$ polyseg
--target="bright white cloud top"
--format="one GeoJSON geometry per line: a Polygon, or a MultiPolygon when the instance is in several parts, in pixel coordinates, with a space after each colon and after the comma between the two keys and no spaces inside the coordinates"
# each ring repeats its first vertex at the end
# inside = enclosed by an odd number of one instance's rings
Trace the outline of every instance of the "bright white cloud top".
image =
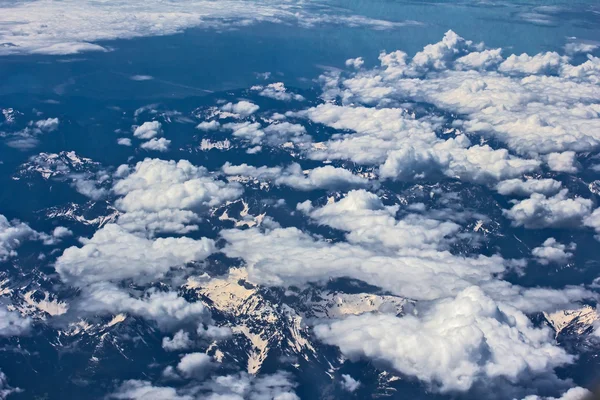
{"type": "Polygon", "coordinates": [[[161,0],[118,2],[104,2],[67,0],[67,1],[38,0],[24,3],[4,3],[0,9],[0,55],[13,54],[44,54],[57,55],[74,54],[89,51],[108,51],[109,47],[95,42],[151,36],[171,35],[192,27],[217,28],[239,27],[258,22],[291,23],[309,27],[315,24],[328,23],[355,26],[359,25],[381,29],[390,29],[406,24],[347,14],[334,14],[320,3],[308,8],[301,2],[285,2],[260,1],[249,3],[237,0],[214,1],[196,0],[169,2],[161,0]]]}

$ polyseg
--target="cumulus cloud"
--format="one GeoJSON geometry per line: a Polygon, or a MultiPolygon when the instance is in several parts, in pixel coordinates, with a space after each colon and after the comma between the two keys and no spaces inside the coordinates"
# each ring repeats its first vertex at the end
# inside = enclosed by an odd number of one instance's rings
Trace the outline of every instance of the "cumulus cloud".
{"type": "Polygon", "coordinates": [[[546,265],[553,262],[556,263],[566,263],[574,254],[566,250],[576,250],[576,244],[571,242],[568,246],[557,242],[555,238],[549,238],[543,242],[542,246],[533,249],[532,254],[541,264],[546,265]]]}
{"type": "MultiPolygon", "coordinates": [[[[379,246],[358,246],[348,243],[331,243],[317,240],[295,228],[278,228],[262,233],[256,228],[245,230],[225,230],[220,233],[229,242],[223,250],[227,256],[243,258],[248,265],[249,281],[270,286],[303,286],[310,282],[326,282],[332,278],[350,277],[367,282],[401,296],[425,300],[429,300],[454,293],[477,282],[485,282],[493,274],[501,273],[504,269],[503,261],[498,257],[480,257],[469,258],[452,255],[448,252],[436,250],[421,241],[441,234],[434,232],[428,235],[421,227],[413,227],[416,236],[401,253],[397,248],[401,243],[392,238],[373,237],[379,229],[385,231],[384,227],[373,227],[370,235],[363,239],[358,233],[361,228],[359,221],[355,224],[345,220],[348,229],[357,228],[356,233],[348,235],[361,243],[373,243],[379,246]],[[391,242],[392,248],[385,250],[381,244],[391,242]]],[[[383,210],[373,212],[379,213],[384,224],[389,224],[389,215],[383,210]]],[[[398,234],[400,230],[392,226],[389,231],[398,234]]]]}
{"type": "Polygon", "coordinates": [[[362,57],[359,57],[355,58],[348,59],[345,61],[345,65],[349,67],[352,67],[356,69],[360,69],[364,64],[364,60],[362,57]]]}
{"type": "Polygon", "coordinates": [[[200,123],[196,126],[196,129],[204,131],[210,131],[219,129],[221,125],[218,121],[204,121],[200,123]]]}
{"type": "Polygon", "coordinates": [[[140,139],[151,139],[161,134],[162,132],[162,124],[158,121],[148,121],[150,122],[145,122],[140,126],[134,127],[133,132],[134,136],[140,139]]]}
{"type": "Polygon", "coordinates": [[[298,190],[306,191],[318,189],[336,190],[351,187],[368,187],[370,182],[366,179],[355,175],[351,172],[345,169],[331,166],[318,167],[304,172],[299,164],[293,163],[289,166],[285,168],[277,167],[256,167],[245,164],[235,166],[227,163],[221,168],[225,175],[251,177],[264,181],[271,182],[277,185],[283,185],[291,187],[298,190]]]}
{"type": "Polygon", "coordinates": [[[198,224],[200,217],[195,213],[189,210],[169,209],[166,209],[155,212],[147,212],[142,210],[129,212],[119,215],[117,222],[118,225],[127,230],[133,232],[145,232],[152,236],[156,233],[169,233],[186,234],[198,230],[198,224]]]}
{"type": "Polygon", "coordinates": [[[175,388],[167,387],[154,386],[150,381],[132,380],[127,380],[120,385],[114,393],[110,394],[108,398],[128,400],[145,400],[149,399],[154,400],[194,400],[193,396],[183,394],[179,395],[175,388]]]}
{"type": "Polygon", "coordinates": [[[23,241],[34,236],[37,233],[26,224],[17,220],[9,221],[4,215],[0,214],[0,262],[5,261],[10,257],[17,255],[16,249],[20,246],[23,241]]]}
{"type": "Polygon", "coordinates": [[[118,138],[117,140],[117,144],[124,146],[132,146],[132,142],[130,138],[118,138]]]}
{"type": "Polygon", "coordinates": [[[167,351],[176,351],[183,350],[187,349],[191,347],[193,343],[189,336],[189,333],[183,330],[179,330],[174,334],[172,338],[167,337],[163,338],[162,343],[162,347],[167,351]]]}
{"type": "Polygon", "coordinates": [[[309,213],[310,217],[321,224],[327,225],[348,232],[347,239],[350,243],[364,244],[370,246],[382,245],[386,248],[400,249],[409,248],[434,249],[444,247],[444,243],[450,242],[450,238],[457,235],[461,227],[453,222],[441,221],[414,214],[409,214],[400,220],[396,220],[395,216],[399,208],[398,206],[385,207],[378,196],[364,190],[356,190],[348,193],[343,199],[328,204],[309,213]]]}
{"type": "Polygon", "coordinates": [[[148,381],[130,380],[123,382],[108,398],[134,400],[157,399],[164,400],[195,400],[199,399],[216,400],[300,400],[294,392],[296,385],[288,373],[280,371],[272,374],[257,376],[250,375],[244,372],[236,374],[213,377],[200,385],[188,388],[175,389],[170,387],[156,386],[148,381]]]}
{"type": "Polygon", "coordinates": [[[116,182],[113,187],[114,193],[123,196],[115,202],[119,209],[128,212],[136,211],[159,212],[166,209],[174,209],[195,210],[217,206],[229,200],[233,200],[242,194],[242,190],[239,184],[222,182],[213,178],[205,168],[192,165],[188,160],[182,160],[178,162],[147,158],[143,161],[139,162],[131,169],[126,168],[120,172],[130,171],[124,177],[116,182]]]}
{"type": "Polygon", "coordinates": [[[576,173],[578,170],[577,166],[576,153],[572,151],[568,151],[561,153],[552,153],[548,154],[546,160],[549,167],[552,171],[571,173],[576,173]]]}
{"type": "Polygon", "coordinates": [[[231,329],[227,327],[220,327],[212,325],[205,326],[202,324],[198,326],[197,333],[199,336],[208,338],[212,340],[223,340],[227,339],[231,337],[233,333],[231,329]]]}
{"type": "Polygon", "coordinates": [[[307,132],[304,126],[287,122],[279,122],[268,126],[264,129],[265,137],[265,143],[271,146],[280,146],[289,143],[300,147],[308,145],[312,140],[311,136],[307,134],[307,132]]]}
{"type": "Polygon", "coordinates": [[[19,131],[8,134],[4,134],[9,137],[6,143],[9,147],[12,147],[24,151],[29,150],[37,146],[40,142],[39,137],[44,134],[56,131],[60,123],[59,118],[48,118],[48,119],[29,122],[27,127],[19,131]]]}
{"type": "Polygon", "coordinates": [[[150,140],[141,144],[140,148],[147,150],[151,150],[155,151],[164,152],[168,151],[171,143],[171,140],[170,140],[163,138],[154,138],[150,140]]]}
{"type": "Polygon", "coordinates": [[[572,55],[582,53],[587,53],[591,52],[595,50],[600,46],[594,43],[575,42],[571,42],[564,45],[565,53],[572,55]]]}
{"type": "Polygon", "coordinates": [[[73,232],[67,228],[65,227],[59,226],[54,229],[52,233],[53,237],[60,239],[66,237],[73,235],[73,232]]]}
{"type": "Polygon", "coordinates": [[[103,198],[107,196],[108,192],[106,188],[98,186],[102,183],[102,177],[97,175],[79,174],[73,174],[70,177],[73,179],[70,186],[74,187],[77,192],[89,198],[94,200],[98,200],[103,198]]]}
{"type": "Polygon", "coordinates": [[[222,126],[232,131],[232,135],[248,142],[253,145],[266,144],[272,146],[282,146],[291,143],[292,146],[306,147],[312,140],[311,136],[307,134],[306,130],[302,125],[283,122],[272,124],[264,128],[257,122],[244,122],[240,123],[229,123],[222,126]]]}
{"type": "Polygon", "coordinates": [[[244,118],[249,116],[255,113],[260,107],[254,103],[244,100],[234,103],[229,102],[225,104],[221,107],[221,110],[234,114],[240,118],[244,118]]]}
{"type": "Polygon", "coordinates": [[[473,51],[457,59],[454,64],[457,69],[462,70],[474,69],[478,70],[480,69],[484,70],[489,69],[501,63],[503,60],[501,53],[502,49],[492,49],[480,51],[473,51]]]}
{"type": "Polygon", "coordinates": [[[436,387],[441,391],[467,391],[479,380],[501,378],[517,384],[523,375],[531,373],[546,373],[559,366],[573,362],[574,358],[552,342],[550,329],[535,329],[526,315],[514,309],[495,302],[476,287],[469,287],[458,294],[456,298],[441,300],[417,317],[409,315],[400,318],[384,314],[379,315],[365,314],[326,324],[315,326],[315,333],[324,342],[338,346],[344,355],[351,358],[365,357],[388,363],[402,373],[413,376],[436,387]]]}
{"type": "Polygon", "coordinates": [[[578,197],[572,198],[568,198],[568,189],[562,189],[559,193],[551,197],[536,193],[532,194],[530,198],[517,202],[510,210],[504,210],[504,215],[512,220],[512,226],[523,226],[530,229],[554,227],[575,227],[579,226],[584,218],[588,217],[591,213],[593,204],[591,200],[578,197]]]}
{"type": "Polygon", "coordinates": [[[77,285],[82,285],[100,282],[116,282],[127,279],[132,279],[137,282],[146,283],[161,277],[173,267],[181,266],[187,262],[203,260],[215,251],[214,241],[206,238],[195,240],[186,237],[149,239],[129,232],[115,224],[108,224],[99,230],[89,239],[81,239],[82,247],[71,247],[66,249],[56,262],[55,268],[65,282],[77,285]]]}
{"type": "Polygon", "coordinates": [[[507,196],[511,195],[525,197],[532,195],[534,193],[539,193],[547,196],[551,196],[559,192],[562,186],[560,182],[553,179],[528,179],[524,180],[518,179],[511,179],[499,182],[496,186],[496,190],[501,194],[507,196]]]}
{"type": "MultiPolygon", "coordinates": [[[[17,336],[22,335],[26,333],[30,330],[32,323],[31,319],[27,317],[22,317],[19,313],[15,311],[11,311],[7,310],[5,306],[0,305],[0,337],[4,337],[17,336]]],[[[2,383],[2,377],[0,374],[0,383],[2,383]]],[[[0,389],[2,389],[1,385],[0,389]]]]}
{"type": "Polygon", "coordinates": [[[524,53],[518,56],[514,54],[510,56],[499,65],[498,71],[507,73],[538,74],[542,74],[557,73],[560,67],[564,64],[568,63],[568,57],[562,56],[555,52],[547,52],[531,56],[524,53]]]}
{"type": "Polygon", "coordinates": [[[298,94],[288,92],[286,86],[281,82],[277,82],[269,84],[265,87],[260,85],[254,86],[251,89],[258,92],[260,96],[271,98],[276,100],[285,101],[292,101],[290,100],[302,101],[306,99],[298,94]]]}
{"type": "Polygon", "coordinates": [[[228,257],[244,259],[250,282],[270,286],[290,286],[303,287],[312,282],[323,284],[335,278],[353,278],[379,287],[396,295],[417,300],[434,300],[456,295],[463,290],[474,285],[479,286],[493,299],[527,312],[554,309],[594,295],[582,288],[572,287],[563,289],[521,288],[500,279],[510,263],[498,256],[453,254],[445,248],[460,234],[460,227],[453,223],[411,214],[399,220],[395,218],[395,209],[382,206],[379,200],[366,192],[356,191],[338,202],[317,208],[304,204],[303,208],[315,222],[345,231],[347,241],[333,242],[312,236],[294,227],[237,230],[233,229],[221,231],[221,236],[228,242],[222,250],[228,257]]]}
{"type": "Polygon", "coordinates": [[[243,122],[241,123],[228,123],[223,125],[224,128],[231,130],[234,137],[238,137],[251,143],[252,144],[260,144],[265,134],[260,123],[256,122],[243,122]]]}
{"type": "Polygon", "coordinates": [[[210,311],[200,302],[189,302],[174,292],[164,292],[150,289],[139,294],[131,294],[115,285],[105,282],[99,282],[84,288],[80,297],[73,304],[72,310],[79,315],[114,315],[120,313],[129,313],[156,322],[159,328],[165,330],[175,329],[185,324],[187,325],[201,321],[210,321],[210,311]]]}
{"type": "MultiPolygon", "coordinates": [[[[204,338],[213,341],[219,341],[229,339],[233,333],[229,327],[220,327],[207,323],[200,323],[196,332],[199,338],[204,338]]],[[[179,351],[188,349],[194,346],[194,341],[190,338],[190,334],[186,331],[180,330],[174,334],[172,338],[164,337],[162,341],[162,347],[167,351],[179,351]]]]}
{"type": "Polygon", "coordinates": [[[66,227],[58,226],[49,235],[44,233],[38,233],[38,237],[43,240],[44,245],[53,245],[60,242],[64,238],[73,235],[73,232],[66,227]]]}
{"type": "Polygon", "coordinates": [[[527,396],[522,400],[588,400],[592,394],[591,392],[584,388],[579,387],[575,387],[570,389],[566,392],[559,398],[549,397],[542,397],[535,395],[527,396]]]}
{"type": "Polygon", "coordinates": [[[204,376],[206,372],[214,366],[214,364],[211,357],[206,354],[202,353],[190,353],[183,356],[177,366],[177,370],[185,377],[198,377],[200,378],[204,376]]]}
{"type": "Polygon", "coordinates": [[[376,108],[353,106],[340,106],[327,103],[307,110],[302,113],[313,121],[344,131],[351,130],[355,133],[337,134],[323,145],[324,149],[313,150],[309,156],[314,159],[347,159],[362,164],[380,164],[379,173],[382,178],[408,180],[420,178],[436,172],[455,178],[482,183],[517,177],[538,168],[540,162],[511,156],[505,149],[495,150],[488,146],[473,145],[465,135],[459,135],[455,138],[441,139],[435,133],[437,127],[428,120],[420,120],[399,108],[376,108]]]}
{"type": "MultiPolygon", "coordinates": [[[[600,234],[600,208],[597,208],[588,216],[584,218],[584,225],[592,228],[595,229],[596,233],[600,234]]],[[[600,235],[595,238],[600,238],[600,235]]]]}
{"type": "Polygon", "coordinates": [[[51,132],[57,130],[59,125],[59,119],[57,118],[49,118],[45,120],[39,120],[35,122],[34,126],[44,132],[51,132]]]}
{"type": "Polygon", "coordinates": [[[119,216],[117,223],[126,230],[144,233],[152,237],[155,233],[164,232],[184,234],[197,230],[199,219],[198,214],[227,201],[234,200],[242,194],[242,187],[237,183],[229,183],[215,179],[205,168],[192,165],[188,160],[182,160],[178,162],[147,158],[133,166],[123,165],[118,168],[115,174],[116,180],[111,191],[120,196],[115,202],[116,207],[124,213],[119,216]]]}
{"type": "Polygon", "coordinates": [[[373,104],[383,107],[408,100],[430,103],[444,110],[464,115],[465,120],[455,122],[460,128],[472,133],[495,138],[520,155],[534,157],[541,154],[562,153],[566,151],[585,152],[596,149],[600,144],[600,119],[598,112],[599,95],[596,84],[600,81],[600,60],[592,56],[582,65],[570,65],[567,57],[554,53],[511,55],[504,59],[500,50],[485,50],[449,31],[440,42],[428,45],[411,59],[407,54],[400,51],[380,55],[381,67],[354,72],[348,77],[342,74],[331,74],[323,77],[326,99],[338,98],[345,104],[373,104]]]}
{"type": "Polygon", "coordinates": [[[214,377],[203,385],[207,392],[206,397],[209,400],[235,399],[268,400],[299,400],[299,397],[295,394],[294,389],[296,385],[293,381],[289,373],[280,371],[273,374],[258,376],[253,376],[243,372],[237,374],[214,377]]]}

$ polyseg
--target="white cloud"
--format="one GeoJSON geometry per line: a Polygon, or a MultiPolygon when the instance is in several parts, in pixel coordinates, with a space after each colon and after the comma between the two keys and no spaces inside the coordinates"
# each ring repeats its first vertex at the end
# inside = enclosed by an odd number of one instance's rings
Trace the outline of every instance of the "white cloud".
{"type": "Polygon", "coordinates": [[[7,377],[0,369],[0,400],[5,400],[10,394],[14,393],[18,393],[22,392],[22,389],[9,386],[7,377]]]}
{"type": "Polygon", "coordinates": [[[351,376],[347,374],[342,374],[342,380],[341,384],[343,389],[349,392],[354,392],[360,386],[360,382],[356,380],[351,376]]]}
{"type": "Polygon", "coordinates": [[[226,175],[233,176],[239,176],[252,177],[260,180],[274,183],[276,185],[283,185],[291,187],[298,190],[307,191],[317,189],[337,190],[350,187],[365,187],[369,186],[369,180],[355,175],[351,172],[345,169],[331,166],[318,167],[304,172],[299,164],[293,163],[289,166],[285,168],[277,167],[256,167],[245,164],[235,166],[227,163],[221,168],[226,175]]]}
{"type": "Polygon", "coordinates": [[[510,56],[498,66],[498,71],[509,73],[536,74],[540,74],[557,73],[562,65],[568,63],[568,57],[562,56],[555,52],[547,52],[531,56],[524,53],[518,56],[514,54],[510,56]]]}
{"type": "Polygon", "coordinates": [[[415,179],[432,173],[439,172],[468,181],[483,182],[513,178],[538,168],[540,161],[523,159],[512,156],[504,149],[495,150],[488,146],[473,145],[464,134],[445,140],[438,138],[435,132],[436,126],[428,120],[418,120],[400,108],[373,108],[353,106],[339,106],[332,104],[323,104],[307,110],[302,113],[312,120],[340,130],[351,130],[356,133],[340,133],[324,144],[324,149],[313,150],[310,154],[311,158],[322,160],[327,159],[346,159],[363,164],[380,164],[379,174],[382,178],[397,179],[415,179]]]}
{"type": "Polygon", "coordinates": [[[132,279],[137,282],[146,283],[161,277],[173,267],[177,267],[189,262],[203,260],[215,251],[214,242],[206,238],[195,240],[186,237],[149,239],[126,231],[118,225],[112,224],[107,224],[93,235],[91,239],[81,239],[83,246],[67,248],[57,260],[55,267],[63,281],[79,286],[99,282],[116,282],[127,279],[132,279]]]}
{"type": "Polygon", "coordinates": [[[223,125],[224,128],[232,130],[232,135],[240,138],[246,140],[252,144],[257,144],[261,143],[262,139],[265,135],[261,125],[257,122],[242,122],[240,123],[228,123],[223,125]]]}
{"type": "Polygon", "coordinates": [[[152,121],[148,122],[144,122],[141,126],[135,126],[133,129],[133,135],[140,139],[151,139],[161,134],[162,130],[162,124],[158,121],[152,121]]]}
{"type": "Polygon", "coordinates": [[[575,250],[576,244],[571,242],[568,246],[557,242],[555,238],[549,238],[543,242],[542,246],[534,248],[532,251],[532,255],[542,264],[546,265],[553,262],[556,263],[566,263],[574,254],[565,250],[575,250]]]}
{"type": "Polygon", "coordinates": [[[151,289],[139,294],[134,295],[110,283],[102,282],[93,284],[83,289],[82,294],[73,304],[73,309],[80,315],[115,315],[121,313],[129,313],[156,322],[159,328],[163,330],[175,329],[184,324],[188,325],[200,321],[210,321],[210,312],[201,301],[191,303],[174,292],[163,292],[151,289]]]}
{"type": "Polygon", "coordinates": [[[239,117],[242,118],[248,117],[258,111],[260,107],[254,103],[244,100],[234,103],[229,102],[225,104],[221,107],[221,110],[235,114],[239,117]]]}
{"type": "Polygon", "coordinates": [[[501,194],[506,196],[511,195],[526,197],[534,193],[539,193],[548,196],[558,193],[562,187],[560,182],[553,179],[527,179],[524,181],[520,179],[512,179],[508,180],[502,181],[496,185],[496,190],[501,194]]]}
{"type": "Polygon", "coordinates": [[[170,161],[148,158],[135,165],[128,175],[116,182],[113,187],[114,193],[123,196],[114,203],[120,209],[127,212],[137,211],[158,212],[167,209],[195,210],[217,206],[229,200],[234,200],[242,194],[242,189],[239,184],[222,182],[213,178],[205,168],[193,166],[188,160],[170,161]]]}
{"type": "Polygon", "coordinates": [[[166,209],[154,212],[147,212],[143,210],[132,211],[119,215],[117,222],[118,225],[127,230],[133,232],[145,232],[152,236],[156,233],[165,233],[169,232],[173,233],[184,234],[198,230],[197,223],[201,220],[197,214],[189,210],[169,209],[166,209]]]}
{"type": "Polygon", "coordinates": [[[575,42],[570,42],[564,46],[566,54],[572,55],[582,53],[587,53],[591,52],[595,50],[599,47],[598,44],[593,43],[575,42]]]}
{"type": "Polygon", "coordinates": [[[132,146],[132,142],[130,138],[118,138],[117,140],[117,144],[124,146],[132,146]]]}
{"type": "Polygon", "coordinates": [[[51,235],[44,234],[42,233],[37,235],[43,240],[44,245],[53,245],[60,242],[64,238],[73,235],[73,232],[66,227],[58,226],[52,231],[51,235]]]}
{"type": "Polygon", "coordinates": [[[572,198],[568,198],[568,189],[563,189],[559,193],[552,197],[548,197],[542,194],[537,193],[533,193],[530,198],[517,202],[510,210],[504,210],[504,215],[512,220],[513,226],[523,226],[531,229],[538,228],[579,226],[584,218],[590,215],[593,204],[591,200],[578,197],[572,198]]]}
{"type": "Polygon", "coordinates": [[[17,255],[16,249],[20,246],[23,241],[34,236],[37,233],[26,224],[17,220],[9,221],[4,215],[0,214],[0,261],[4,261],[11,257],[17,255]]]}
{"type": "Polygon", "coordinates": [[[168,151],[171,143],[171,140],[170,140],[163,138],[154,138],[150,140],[141,144],[140,148],[147,150],[151,150],[155,151],[164,152],[168,151]]]}
{"type": "Polygon", "coordinates": [[[206,337],[212,340],[224,340],[230,338],[233,334],[232,330],[228,327],[219,327],[212,325],[205,326],[201,324],[199,325],[197,330],[197,334],[202,337],[206,337]]]}
{"type": "Polygon", "coordinates": [[[444,110],[463,115],[467,120],[454,124],[470,133],[494,137],[520,155],[534,157],[540,154],[569,151],[584,152],[596,149],[600,144],[599,90],[597,84],[600,80],[600,59],[590,56],[588,62],[575,66],[569,64],[567,58],[554,53],[544,53],[533,55],[510,56],[502,62],[500,51],[482,51],[481,47],[459,38],[449,31],[441,42],[427,46],[411,59],[403,52],[398,51],[380,55],[381,66],[371,70],[361,70],[347,76],[332,74],[322,77],[326,99],[340,98],[343,104],[371,104],[385,107],[408,99],[432,104],[444,110]]]}
{"type": "Polygon", "coordinates": [[[49,118],[45,120],[40,120],[35,122],[35,126],[39,129],[45,132],[51,132],[57,130],[59,125],[59,119],[57,118],[49,118]]]}
{"type": "Polygon", "coordinates": [[[71,184],[75,189],[79,193],[94,200],[98,200],[103,198],[107,196],[108,190],[102,187],[98,187],[98,183],[102,183],[96,180],[95,177],[83,175],[74,174],[70,176],[74,179],[71,184]]]}
{"type": "Polygon", "coordinates": [[[67,228],[66,227],[58,226],[53,231],[52,235],[56,238],[62,238],[67,237],[73,235],[73,232],[67,228]]]}
{"type": "MultiPolygon", "coordinates": [[[[596,233],[600,235],[600,208],[596,208],[590,215],[584,218],[584,225],[592,228],[595,229],[596,233]]],[[[600,236],[597,236],[597,239],[600,239],[600,236]]]]}
{"type": "Polygon", "coordinates": [[[377,195],[363,190],[356,190],[348,193],[343,199],[326,205],[309,213],[310,217],[320,223],[348,232],[347,239],[350,243],[364,244],[370,247],[382,245],[386,248],[401,249],[433,249],[445,247],[445,244],[450,242],[452,237],[456,237],[462,227],[452,222],[444,222],[414,214],[410,214],[397,221],[395,217],[398,210],[398,206],[385,207],[377,195]]]}
{"type": "Polygon", "coordinates": [[[289,373],[280,371],[273,374],[257,376],[250,375],[244,372],[232,375],[212,377],[211,381],[205,383],[204,387],[208,392],[205,398],[208,400],[239,400],[243,399],[256,400],[299,400],[299,397],[293,392],[296,386],[289,373]]]}
{"type": "Polygon", "coordinates": [[[301,147],[309,144],[312,140],[311,136],[307,134],[307,132],[304,126],[287,122],[281,122],[279,123],[272,124],[264,128],[265,138],[264,142],[271,146],[280,146],[290,142],[297,146],[301,147]]]}
{"type": "Polygon", "coordinates": [[[364,357],[389,363],[397,370],[438,387],[440,391],[467,391],[479,380],[485,379],[504,378],[516,384],[522,376],[532,373],[549,373],[553,368],[572,362],[574,358],[552,342],[550,329],[535,329],[526,315],[514,309],[495,302],[476,287],[470,287],[459,293],[456,298],[437,301],[430,309],[422,310],[418,317],[407,315],[400,318],[384,314],[379,315],[365,314],[315,327],[315,333],[324,342],[338,346],[344,355],[351,358],[364,357]]]}
{"type": "MultiPolygon", "coordinates": [[[[19,313],[15,311],[11,311],[7,310],[5,306],[0,305],[0,337],[4,337],[17,336],[22,335],[28,332],[31,328],[32,322],[30,318],[26,317],[22,317],[19,313]]],[[[1,384],[1,378],[0,381],[1,384]]]]}
{"type": "Polygon", "coordinates": [[[283,122],[272,124],[263,129],[260,123],[256,122],[244,122],[240,123],[230,123],[223,125],[224,128],[232,130],[232,135],[247,141],[251,144],[255,145],[262,144],[266,144],[272,146],[281,146],[291,142],[294,146],[304,147],[308,145],[312,140],[311,136],[307,134],[306,130],[302,125],[283,122]]]}
{"type": "Polygon", "coordinates": [[[277,82],[269,84],[265,87],[259,85],[252,87],[252,90],[258,91],[260,96],[271,98],[276,100],[285,101],[292,101],[290,100],[302,101],[306,99],[298,94],[288,92],[285,86],[282,82],[277,82]]]}
{"type": "Polygon", "coordinates": [[[4,261],[10,257],[17,255],[16,248],[20,246],[23,241],[35,235],[36,232],[26,224],[17,220],[9,221],[4,215],[0,214],[0,261],[4,261]]]}
{"type": "Polygon", "coordinates": [[[535,395],[527,396],[522,400],[588,400],[592,394],[591,392],[584,388],[579,387],[575,387],[570,389],[566,392],[559,398],[549,397],[542,397],[535,395]]]}
{"type": "Polygon", "coordinates": [[[455,62],[455,67],[458,69],[466,69],[464,70],[473,69],[488,69],[497,65],[503,61],[501,54],[502,50],[498,48],[496,49],[484,50],[480,52],[472,52],[462,57],[458,58],[455,62]]]}
{"type": "MultiPolygon", "coordinates": [[[[489,258],[481,256],[474,258],[456,257],[447,252],[428,249],[426,245],[421,245],[416,249],[409,247],[402,253],[388,251],[383,252],[381,246],[362,247],[346,243],[338,243],[332,244],[317,240],[295,228],[277,228],[261,234],[255,227],[247,230],[225,230],[220,233],[229,242],[223,250],[227,256],[243,258],[248,265],[249,281],[270,286],[304,286],[309,282],[324,283],[333,278],[350,277],[378,286],[400,296],[424,300],[429,300],[449,295],[477,283],[481,283],[490,279],[491,275],[504,272],[503,260],[498,257],[489,258]]],[[[369,239],[376,244],[387,240],[382,238],[369,239]]],[[[394,243],[394,239],[390,237],[389,242],[394,243]]],[[[362,242],[369,242],[368,238],[362,242]]]]}
{"type": "Polygon", "coordinates": [[[123,382],[116,391],[108,396],[107,398],[129,400],[194,400],[193,396],[183,394],[179,395],[175,389],[170,387],[163,387],[155,386],[151,383],[147,381],[135,380],[128,380],[123,382]]]}
{"type": "Polygon", "coordinates": [[[167,351],[175,351],[184,350],[190,348],[193,344],[193,343],[189,336],[189,333],[183,330],[179,330],[174,334],[172,338],[164,337],[162,341],[162,347],[167,351]]]}
{"type": "Polygon", "coordinates": [[[323,284],[333,279],[347,277],[363,281],[396,295],[417,300],[434,300],[456,295],[463,290],[474,285],[479,286],[493,299],[527,312],[555,309],[594,295],[582,288],[572,287],[556,290],[541,288],[521,288],[500,279],[511,263],[497,255],[491,256],[454,254],[445,249],[458,237],[467,238],[474,233],[462,234],[456,224],[410,214],[397,221],[394,208],[383,207],[377,197],[358,191],[335,203],[326,205],[320,208],[302,207],[317,223],[345,231],[347,242],[333,242],[312,236],[294,227],[236,230],[221,230],[221,235],[227,242],[222,251],[229,257],[243,259],[247,266],[249,282],[270,286],[303,287],[312,282],[323,284]]]}
{"type": "Polygon", "coordinates": [[[578,170],[577,166],[576,153],[572,151],[567,151],[562,153],[551,153],[546,156],[546,160],[548,165],[551,170],[559,172],[572,173],[576,173],[578,170]]]}
{"type": "Polygon", "coordinates": [[[345,61],[345,65],[349,67],[352,67],[356,69],[360,69],[364,64],[364,60],[362,57],[359,57],[355,58],[348,59],[345,61]]]}
{"type": "Polygon", "coordinates": [[[210,131],[219,129],[220,125],[221,124],[217,121],[203,121],[196,126],[196,129],[206,131],[210,131]]]}
{"type": "Polygon", "coordinates": [[[310,6],[295,1],[283,4],[257,0],[251,4],[237,0],[222,0],[217,2],[202,0],[192,0],[167,4],[160,0],[139,1],[135,0],[124,3],[69,0],[59,2],[48,0],[35,0],[24,3],[3,3],[0,9],[0,37],[4,46],[0,47],[0,55],[15,54],[72,54],[87,51],[107,51],[104,47],[92,43],[99,41],[174,34],[193,27],[216,28],[220,29],[267,21],[273,23],[297,24],[304,27],[311,27],[318,24],[356,26],[378,29],[393,29],[408,24],[404,22],[394,22],[353,15],[338,8],[333,9],[325,4],[310,6]]]}
{"type": "Polygon", "coordinates": [[[21,130],[20,131],[7,134],[3,133],[3,135],[8,137],[6,144],[10,147],[25,151],[36,147],[41,141],[37,138],[44,134],[56,131],[60,123],[59,118],[47,118],[49,119],[34,121],[29,121],[28,126],[21,130]]]}
{"type": "Polygon", "coordinates": [[[183,356],[177,366],[177,370],[185,376],[188,377],[201,377],[210,369],[214,366],[214,364],[211,357],[206,354],[202,353],[190,353],[183,356]]]}
{"type": "Polygon", "coordinates": [[[123,212],[116,222],[123,228],[132,232],[140,232],[150,236],[160,232],[168,232],[186,234],[198,229],[199,213],[239,197],[242,193],[242,187],[237,183],[229,183],[218,180],[203,167],[196,167],[185,159],[178,162],[147,158],[133,166],[121,165],[115,174],[116,180],[112,189],[114,193],[120,196],[115,202],[116,207],[123,212]]]}
{"type": "Polygon", "coordinates": [[[23,137],[17,137],[9,140],[6,143],[7,146],[23,151],[29,150],[35,148],[40,143],[38,139],[34,137],[28,136],[23,137]]]}

